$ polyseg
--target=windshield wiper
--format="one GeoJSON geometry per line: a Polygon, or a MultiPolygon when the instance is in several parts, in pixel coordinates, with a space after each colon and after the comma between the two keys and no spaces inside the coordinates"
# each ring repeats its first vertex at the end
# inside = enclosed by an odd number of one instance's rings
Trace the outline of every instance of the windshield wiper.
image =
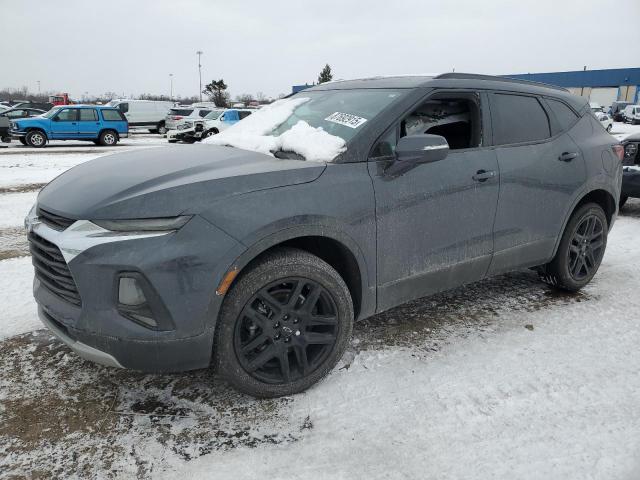
{"type": "Polygon", "coordinates": [[[306,160],[305,157],[295,152],[279,150],[274,152],[274,156],[277,158],[282,159],[306,160]]]}

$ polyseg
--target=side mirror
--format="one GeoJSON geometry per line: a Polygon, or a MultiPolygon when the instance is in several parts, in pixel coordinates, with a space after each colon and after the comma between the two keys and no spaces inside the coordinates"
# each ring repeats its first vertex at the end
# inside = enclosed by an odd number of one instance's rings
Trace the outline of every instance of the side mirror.
{"type": "Polygon", "coordinates": [[[419,163],[429,163],[439,161],[445,158],[448,154],[449,150],[449,146],[445,138],[439,135],[423,134],[415,135],[402,137],[397,144],[395,152],[396,158],[399,162],[419,163]]]}

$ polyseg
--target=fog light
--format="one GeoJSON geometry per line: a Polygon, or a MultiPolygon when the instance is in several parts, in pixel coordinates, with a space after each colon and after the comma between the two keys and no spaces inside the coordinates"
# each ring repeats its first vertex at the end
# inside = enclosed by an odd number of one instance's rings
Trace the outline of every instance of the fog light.
{"type": "Polygon", "coordinates": [[[138,282],[135,278],[127,277],[121,277],[119,281],[119,303],[128,306],[142,306],[147,300],[143,291],[138,282]]]}

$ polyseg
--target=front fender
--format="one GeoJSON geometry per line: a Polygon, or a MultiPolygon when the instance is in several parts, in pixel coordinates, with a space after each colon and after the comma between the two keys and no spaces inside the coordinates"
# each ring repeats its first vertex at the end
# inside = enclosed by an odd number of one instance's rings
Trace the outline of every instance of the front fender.
{"type": "Polygon", "coordinates": [[[288,241],[305,237],[324,237],[335,241],[341,244],[352,254],[356,261],[360,272],[362,297],[360,308],[359,318],[364,318],[375,313],[376,303],[375,290],[375,284],[370,284],[366,257],[357,242],[341,229],[335,220],[330,218],[310,217],[300,217],[291,219],[285,227],[277,222],[259,229],[241,243],[237,244],[231,259],[226,266],[225,272],[236,270],[240,272],[253,260],[269,249],[288,241]]]}

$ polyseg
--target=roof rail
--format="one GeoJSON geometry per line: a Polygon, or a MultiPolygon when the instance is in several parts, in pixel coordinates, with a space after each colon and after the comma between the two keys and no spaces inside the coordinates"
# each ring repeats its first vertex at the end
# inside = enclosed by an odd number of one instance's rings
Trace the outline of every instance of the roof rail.
{"type": "Polygon", "coordinates": [[[433,78],[438,79],[463,79],[476,80],[497,81],[501,82],[522,84],[550,88],[567,92],[570,90],[559,86],[533,81],[510,78],[511,77],[504,77],[488,75],[461,73],[451,72],[453,73],[444,73],[433,78]]]}

